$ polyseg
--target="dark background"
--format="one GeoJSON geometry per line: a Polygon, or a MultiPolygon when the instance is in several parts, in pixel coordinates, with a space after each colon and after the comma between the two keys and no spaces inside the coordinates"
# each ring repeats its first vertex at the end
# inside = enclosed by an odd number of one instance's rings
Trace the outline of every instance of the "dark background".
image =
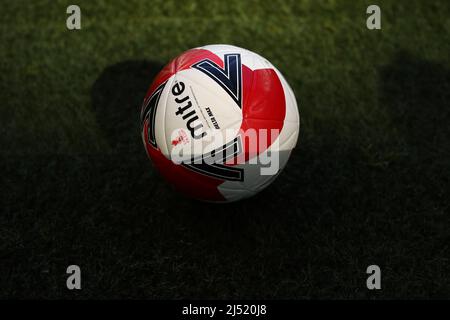
{"type": "Polygon", "coordinates": [[[286,299],[313,298],[449,298],[450,188],[450,104],[450,13],[448,1],[377,1],[382,11],[382,30],[369,31],[365,26],[368,1],[196,1],[77,1],[82,11],[82,31],[67,31],[65,24],[68,1],[19,1],[2,3],[0,11],[0,95],[1,131],[0,298],[282,298],[286,299]],[[230,43],[262,54],[281,70],[296,93],[301,119],[299,142],[285,170],[271,186],[250,200],[224,205],[206,204],[184,198],[163,181],[147,158],[140,139],[139,108],[153,77],[170,59],[189,48],[213,43],[230,43]],[[69,291],[66,287],[66,267],[72,263],[82,267],[82,291],[69,291]],[[382,269],[382,291],[366,290],[366,268],[375,263],[382,269]]]}

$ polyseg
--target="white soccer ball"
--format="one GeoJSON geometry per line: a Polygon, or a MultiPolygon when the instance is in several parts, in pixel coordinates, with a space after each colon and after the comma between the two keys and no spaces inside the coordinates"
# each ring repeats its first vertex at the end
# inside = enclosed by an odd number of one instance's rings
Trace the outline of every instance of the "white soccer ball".
{"type": "Polygon", "coordinates": [[[234,201],[254,195],[269,185],[286,165],[292,150],[296,146],[300,121],[296,100],[293,91],[281,73],[267,60],[254,52],[231,45],[210,45],[186,51],[166,65],[154,80],[147,93],[142,106],[141,117],[143,143],[148,154],[164,177],[180,191],[189,196],[205,201],[224,202],[234,201]]]}

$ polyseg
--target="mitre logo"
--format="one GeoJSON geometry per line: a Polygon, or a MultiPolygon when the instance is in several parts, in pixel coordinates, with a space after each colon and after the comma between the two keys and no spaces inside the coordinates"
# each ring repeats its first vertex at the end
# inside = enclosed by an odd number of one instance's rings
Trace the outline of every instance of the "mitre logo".
{"type": "Polygon", "coordinates": [[[186,121],[186,127],[189,131],[191,135],[194,139],[200,139],[206,136],[206,133],[203,129],[203,125],[198,116],[193,106],[189,96],[184,94],[185,88],[184,82],[178,81],[172,87],[172,94],[176,97],[175,102],[179,105],[175,114],[175,115],[183,117],[181,118],[186,121]]]}

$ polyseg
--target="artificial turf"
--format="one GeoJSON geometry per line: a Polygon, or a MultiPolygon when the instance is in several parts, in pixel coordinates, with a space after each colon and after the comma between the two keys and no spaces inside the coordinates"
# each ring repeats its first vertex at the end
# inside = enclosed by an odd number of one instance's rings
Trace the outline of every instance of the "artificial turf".
{"type": "Polygon", "coordinates": [[[0,298],[335,298],[450,298],[450,140],[450,6],[447,0],[419,1],[376,1],[382,12],[382,30],[366,29],[366,8],[374,1],[137,1],[76,1],[82,12],[82,30],[69,32],[66,27],[66,8],[74,1],[3,1],[0,6],[0,97],[1,131],[0,298]],[[299,141],[285,170],[271,186],[252,199],[227,205],[207,204],[184,198],[164,182],[147,158],[140,137],[139,111],[143,96],[153,77],[169,59],[190,48],[212,43],[225,43],[244,47],[263,55],[282,71],[297,96],[301,120],[299,141]],[[82,291],[69,291],[66,287],[66,267],[72,263],[82,267],[82,291]],[[382,269],[382,291],[369,291],[366,287],[366,268],[375,263],[382,269]]]}

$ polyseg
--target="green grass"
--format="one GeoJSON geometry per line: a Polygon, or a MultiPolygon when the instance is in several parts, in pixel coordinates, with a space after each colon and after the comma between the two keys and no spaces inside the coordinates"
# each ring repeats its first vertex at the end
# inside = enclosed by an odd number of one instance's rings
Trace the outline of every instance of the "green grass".
{"type": "Polygon", "coordinates": [[[76,1],[82,11],[82,31],[68,31],[65,26],[66,8],[72,1],[20,1],[0,4],[0,133],[2,178],[0,228],[0,297],[33,298],[354,298],[449,298],[450,188],[450,110],[450,7],[447,0],[421,1],[376,1],[382,11],[382,31],[367,31],[365,10],[372,1],[183,1],[76,1]],[[165,63],[186,49],[212,43],[227,43],[245,47],[266,57],[283,72],[297,95],[302,123],[298,146],[285,170],[275,183],[256,197],[236,204],[217,206],[195,202],[177,195],[157,174],[145,154],[139,134],[139,105],[152,78],[165,63]],[[79,264],[83,273],[83,291],[74,293],[65,289],[65,268],[70,264],[79,264]],[[378,264],[382,269],[382,291],[369,292],[365,287],[367,265],[378,264]]]}

